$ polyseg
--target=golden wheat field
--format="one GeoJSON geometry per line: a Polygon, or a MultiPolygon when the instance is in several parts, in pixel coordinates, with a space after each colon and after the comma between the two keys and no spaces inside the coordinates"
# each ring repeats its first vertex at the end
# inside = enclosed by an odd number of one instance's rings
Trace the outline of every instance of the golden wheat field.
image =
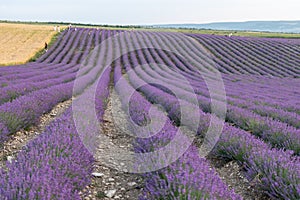
{"type": "Polygon", "coordinates": [[[40,50],[44,48],[45,42],[49,43],[52,37],[56,33],[53,29],[53,26],[47,25],[36,25],[22,24],[4,23],[0,23],[0,65],[5,65],[22,64],[26,62],[36,54],[40,50]]]}

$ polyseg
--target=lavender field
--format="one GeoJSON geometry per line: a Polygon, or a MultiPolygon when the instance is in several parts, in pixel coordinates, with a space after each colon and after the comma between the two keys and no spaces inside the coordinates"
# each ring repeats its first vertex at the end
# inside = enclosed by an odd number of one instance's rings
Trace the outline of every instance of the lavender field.
{"type": "MultiPolygon", "coordinates": [[[[50,49],[34,62],[21,65],[0,68],[0,149],[4,152],[1,156],[0,183],[0,199],[171,199],[189,200],[196,199],[287,199],[296,200],[300,198],[300,39],[255,38],[232,36],[205,35],[185,33],[107,30],[101,29],[72,28],[64,31],[50,49]],[[100,135],[108,135],[105,128],[109,122],[106,115],[110,111],[118,109],[129,113],[120,119],[127,122],[120,127],[130,132],[130,139],[125,139],[134,155],[130,167],[114,177],[105,177],[99,169],[115,170],[98,156],[97,149],[98,144],[112,146],[100,135]],[[18,139],[17,135],[33,130],[56,106],[72,100],[60,114],[55,114],[46,126],[33,136],[21,136],[26,139],[17,147],[11,147],[11,143],[18,139]],[[230,174],[224,176],[216,163],[220,163],[224,166],[229,163],[234,163],[237,168],[235,172],[240,174],[240,180],[230,180],[230,174]],[[108,179],[112,182],[119,177],[126,182],[137,176],[140,181],[125,186],[120,183],[101,185],[108,179]],[[215,135],[208,152],[203,156],[199,151],[209,137],[208,133],[215,135]],[[147,157],[149,152],[159,152],[151,161],[147,157]],[[184,127],[194,133],[193,141],[189,140],[188,134],[184,127]],[[170,153],[160,154],[170,144],[170,153]],[[88,117],[94,113],[96,117],[96,123],[88,117]],[[110,103],[115,99],[119,99],[120,105],[110,103]],[[115,91],[117,98],[112,97],[115,91]]],[[[125,160],[113,166],[130,166],[125,160]]],[[[114,127],[110,135],[113,142],[114,127]]]]}

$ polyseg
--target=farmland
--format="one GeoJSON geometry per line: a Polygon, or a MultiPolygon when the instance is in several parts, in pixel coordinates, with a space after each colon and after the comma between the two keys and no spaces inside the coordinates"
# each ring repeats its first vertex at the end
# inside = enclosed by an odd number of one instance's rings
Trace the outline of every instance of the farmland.
{"type": "Polygon", "coordinates": [[[3,150],[0,173],[0,199],[110,199],[114,197],[123,199],[300,199],[300,90],[300,39],[261,38],[190,33],[164,32],[137,30],[117,30],[89,28],[72,28],[63,31],[48,51],[32,62],[21,65],[0,67],[0,146],[3,150]],[[15,145],[14,140],[22,141],[15,145]]]}
{"type": "Polygon", "coordinates": [[[55,34],[52,26],[42,25],[32,25],[18,24],[4,23],[0,23],[0,40],[1,44],[0,49],[0,65],[21,64],[26,62],[36,54],[36,52],[44,48],[44,44],[45,42],[49,43],[51,39],[55,34]]]}

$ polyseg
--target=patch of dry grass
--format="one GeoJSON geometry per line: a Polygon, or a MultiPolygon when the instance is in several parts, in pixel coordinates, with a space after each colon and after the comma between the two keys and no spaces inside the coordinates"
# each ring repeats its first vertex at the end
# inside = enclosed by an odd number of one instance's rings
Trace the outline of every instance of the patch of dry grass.
{"type": "Polygon", "coordinates": [[[34,25],[20,24],[0,23],[0,65],[5,65],[22,64],[26,62],[36,54],[40,50],[44,48],[45,42],[49,43],[56,32],[53,30],[53,26],[47,25],[34,25]]]}

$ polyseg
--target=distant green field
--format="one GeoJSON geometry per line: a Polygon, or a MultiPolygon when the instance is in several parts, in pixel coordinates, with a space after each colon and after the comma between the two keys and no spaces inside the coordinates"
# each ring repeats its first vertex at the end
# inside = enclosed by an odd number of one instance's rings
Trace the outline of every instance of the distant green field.
{"type": "Polygon", "coordinates": [[[275,38],[289,38],[300,39],[300,34],[282,33],[261,32],[257,32],[241,31],[229,31],[211,30],[204,30],[186,29],[159,29],[165,31],[169,31],[174,32],[172,31],[179,32],[187,33],[206,34],[227,35],[231,33],[236,36],[252,37],[256,37],[275,38]]]}
{"type": "MultiPolygon", "coordinates": [[[[289,38],[300,39],[300,34],[284,33],[261,32],[257,32],[253,31],[254,32],[244,31],[224,31],[220,30],[192,29],[181,29],[161,28],[157,28],[138,26],[125,26],[119,25],[115,26],[111,25],[103,25],[87,24],[71,23],[73,25],[73,26],[82,27],[95,27],[108,29],[129,30],[141,30],[154,31],[175,32],[187,33],[204,34],[229,35],[228,34],[232,33],[236,36],[253,37],[277,38],[289,38]]],[[[49,25],[58,25],[65,26],[69,24],[71,24],[69,23],[47,22],[8,22],[10,23],[30,24],[49,25]]],[[[1,21],[3,22],[7,22],[8,21],[1,21]]]]}
{"type": "MultiPolygon", "coordinates": [[[[286,33],[282,33],[262,32],[258,32],[252,31],[254,32],[244,31],[230,31],[214,30],[198,29],[200,30],[194,29],[180,29],[164,28],[138,27],[132,26],[134,27],[126,26],[122,27],[118,26],[100,26],[102,25],[96,26],[95,25],[87,26],[86,25],[82,27],[98,27],[107,29],[130,30],[139,30],[163,32],[176,32],[185,33],[206,34],[224,35],[228,35],[231,33],[236,36],[251,37],[275,38],[285,38],[296,39],[300,39],[300,34],[286,33]]],[[[80,24],[79,27],[81,27],[80,24]]]]}

